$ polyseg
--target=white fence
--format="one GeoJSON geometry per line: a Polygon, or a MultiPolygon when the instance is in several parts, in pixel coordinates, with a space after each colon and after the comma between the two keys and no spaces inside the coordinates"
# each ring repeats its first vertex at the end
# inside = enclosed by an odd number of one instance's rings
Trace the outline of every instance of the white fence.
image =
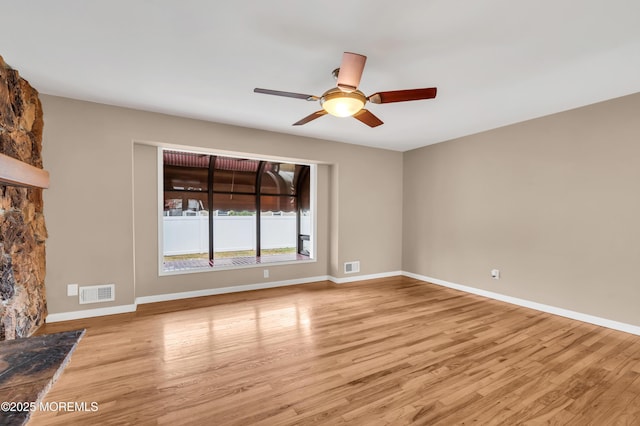
{"type": "MultiPolygon", "coordinates": [[[[208,216],[163,216],[163,255],[174,255],[204,253],[208,253],[208,216]]],[[[228,251],[256,250],[256,223],[255,216],[214,216],[214,247],[217,252],[228,251]]],[[[261,248],[266,249],[297,247],[296,216],[261,216],[261,248]]],[[[310,217],[301,217],[301,233],[310,233],[310,217]]]]}

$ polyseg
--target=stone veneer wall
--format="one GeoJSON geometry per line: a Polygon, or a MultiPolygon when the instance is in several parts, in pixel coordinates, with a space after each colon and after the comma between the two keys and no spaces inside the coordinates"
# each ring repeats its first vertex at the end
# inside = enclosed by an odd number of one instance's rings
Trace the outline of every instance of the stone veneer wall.
{"type": "MultiPolygon", "coordinates": [[[[42,189],[5,185],[0,182],[0,340],[6,340],[29,336],[44,322],[47,313],[44,281],[45,275],[45,242],[47,235],[43,212],[42,189]]],[[[20,77],[17,71],[10,68],[0,56],[0,153],[15,158],[42,169],[41,147],[43,126],[43,115],[38,93],[28,82],[20,77]]]]}

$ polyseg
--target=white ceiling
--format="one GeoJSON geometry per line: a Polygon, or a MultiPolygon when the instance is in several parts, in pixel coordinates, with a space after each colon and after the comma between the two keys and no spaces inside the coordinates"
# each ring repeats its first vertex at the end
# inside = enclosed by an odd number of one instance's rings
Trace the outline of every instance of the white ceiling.
{"type": "Polygon", "coordinates": [[[640,0],[395,0],[327,0],[321,1],[265,0],[115,0],[105,1],[67,0],[11,0],[0,6],[0,55],[42,93],[250,127],[402,151],[640,91],[640,0]],[[373,129],[351,118],[323,117],[304,126],[292,127],[292,123],[320,108],[315,102],[252,93],[258,87],[319,95],[335,84],[330,72],[339,65],[344,50],[368,55],[360,88],[366,95],[379,91],[438,86],[437,99],[366,107],[386,123],[373,129]]]}

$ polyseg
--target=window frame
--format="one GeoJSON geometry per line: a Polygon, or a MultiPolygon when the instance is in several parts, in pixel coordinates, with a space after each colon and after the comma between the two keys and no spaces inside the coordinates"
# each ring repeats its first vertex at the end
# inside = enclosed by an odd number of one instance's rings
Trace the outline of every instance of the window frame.
{"type": "MultiPolygon", "coordinates": [[[[158,225],[157,229],[158,243],[158,270],[159,276],[166,276],[196,273],[263,268],[272,266],[293,265],[317,262],[317,163],[281,157],[263,156],[256,154],[245,154],[195,148],[157,146],[157,215],[158,225]],[[309,166],[309,208],[311,219],[311,242],[308,259],[267,262],[258,262],[254,264],[210,266],[180,270],[174,270],[168,271],[164,269],[164,228],[163,224],[164,210],[164,158],[163,154],[165,150],[172,151],[179,151],[187,153],[199,154],[269,162],[279,162],[309,166]]],[[[296,252],[298,252],[298,246],[299,232],[296,232],[296,252]]]]}

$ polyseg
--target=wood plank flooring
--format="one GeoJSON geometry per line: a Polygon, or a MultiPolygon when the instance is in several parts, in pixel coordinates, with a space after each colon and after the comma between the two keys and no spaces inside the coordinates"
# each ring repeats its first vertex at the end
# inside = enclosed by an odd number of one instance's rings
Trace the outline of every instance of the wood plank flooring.
{"type": "Polygon", "coordinates": [[[336,285],[328,282],[144,305],[135,313],[46,325],[39,333],[48,333],[87,327],[87,331],[66,369],[43,401],[98,402],[97,412],[35,412],[29,425],[300,425],[311,424],[342,425],[566,424],[573,425],[640,424],[640,337],[487,299],[403,277],[336,285]]]}

